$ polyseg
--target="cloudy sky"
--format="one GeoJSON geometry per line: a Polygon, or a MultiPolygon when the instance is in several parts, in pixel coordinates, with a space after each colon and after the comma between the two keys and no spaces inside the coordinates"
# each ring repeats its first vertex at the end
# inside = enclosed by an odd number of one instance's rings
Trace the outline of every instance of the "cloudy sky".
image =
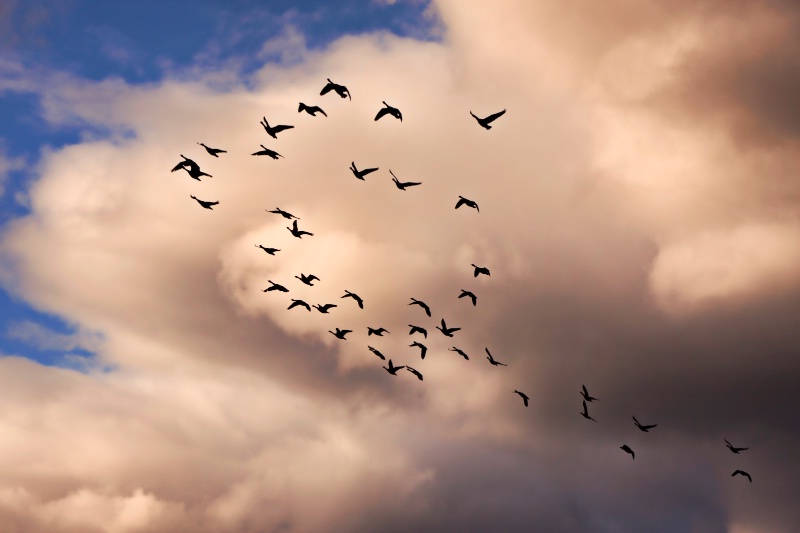
{"type": "Polygon", "coordinates": [[[617,0],[613,9],[589,0],[403,0],[287,1],[117,2],[0,0],[0,531],[16,533],[518,532],[661,533],[791,533],[800,521],[800,402],[800,60],[800,7],[786,0],[617,0]],[[424,374],[423,382],[404,370],[390,376],[368,346],[424,374]],[[196,181],[174,168],[184,154],[213,176],[196,181]],[[292,298],[338,305],[327,314],[287,308],[292,298]],[[294,213],[311,236],[295,239],[275,207],[294,213]],[[327,78],[347,86],[353,99],[319,94],[327,78]],[[403,120],[373,118],[384,101],[402,110],[403,120]],[[594,422],[580,417],[582,384],[599,400],[587,405],[594,422]],[[295,125],[272,140],[258,122],[295,125]],[[473,117],[508,110],[487,132],[473,117]],[[298,102],[322,106],[328,117],[298,114],[298,102]],[[284,155],[279,160],[251,156],[262,144],[284,155]],[[388,172],[421,185],[400,192],[388,172]],[[461,329],[448,339],[436,329],[442,319],[461,329]],[[379,167],[359,182],[347,167],[379,167]],[[476,201],[481,209],[453,208],[460,195],[476,201]],[[346,289],[363,297],[364,310],[343,296],[346,289]],[[294,278],[302,273],[320,277],[312,288],[294,278]],[[214,159],[197,142],[228,150],[214,159]],[[458,296],[463,288],[477,294],[477,306],[458,296]],[[657,427],[646,433],[635,428],[632,417],[657,427]],[[492,275],[474,277],[472,264],[489,267],[492,275]],[[263,292],[272,279],[290,292],[263,292]],[[409,335],[410,323],[427,329],[428,336],[409,335]],[[367,326],[389,330],[383,337],[367,336],[367,326]],[[220,203],[205,211],[191,196],[220,203]],[[353,330],[343,341],[330,334],[335,328],[353,330]],[[508,366],[490,366],[485,349],[508,366]],[[723,440],[749,450],[733,455],[723,440]],[[431,317],[410,300],[427,301],[431,317]],[[423,361],[413,340],[429,348],[423,361]],[[271,257],[255,245],[281,249],[271,257]],[[514,389],[531,397],[527,409],[514,389]]]}

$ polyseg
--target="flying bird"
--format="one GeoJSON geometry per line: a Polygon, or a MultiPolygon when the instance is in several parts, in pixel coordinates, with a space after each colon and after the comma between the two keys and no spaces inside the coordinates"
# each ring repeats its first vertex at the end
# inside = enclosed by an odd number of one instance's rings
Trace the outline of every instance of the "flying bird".
{"type": "Polygon", "coordinates": [[[491,129],[490,123],[505,114],[506,110],[505,109],[501,111],[490,115],[484,118],[477,117],[474,113],[470,111],[470,114],[476,119],[480,126],[487,130],[491,129]]]}
{"type": "Polygon", "coordinates": [[[261,150],[251,154],[251,155],[256,156],[268,156],[276,160],[280,157],[284,157],[282,155],[273,150],[266,148],[263,144],[259,145],[264,149],[261,150]]]}
{"type": "Polygon", "coordinates": [[[363,299],[359,296],[358,295],[347,290],[345,290],[345,294],[340,298],[345,298],[349,297],[354,299],[360,308],[363,309],[363,299]]]}
{"type": "Polygon", "coordinates": [[[375,117],[374,121],[377,121],[384,116],[388,114],[401,121],[402,123],[402,115],[399,109],[391,106],[384,101],[382,101],[385,107],[379,110],[375,117]]]}
{"type": "Polygon", "coordinates": [[[484,348],[487,354],[487,358],[492,365],[495,366],[507,366],[506,364],[496,361],[493,357],[488,348],[484,348]]]}
{"type": "Polygon", "coordinates": [[[410,330],[409,335],[413,335],[415,333],[422,333],[425,338],[427,338],[427,330],[424,328],[414,325],[409,324],[410,330]]]}
{"type": "Polygon", "coordinates": [[[271,213],[278,214],[289,220],[296,219],[300,220],[299,219],[299,218],[288,212],[283,210],[279,207],[273,210],[266,210],[266,211],[271,213]]]}
{"type": "Polygon", "coordinates": [[[325,305],[317,304],[313,305],[312,307],[316,308],[319,312],[324,314],[328,314],[330,309],[338,306],[336,304],[332,304],[328,303],[330,304],[323,304],[325,305]]]}
{"type": "Polygon", "coordinates": [[[282,125],[270,126],[268,122],[264,116],[260,123],[264,128],[268,135],[277,140],[277,133],[290,129],[295,127],[291,125],[282,125]]]}
{"type": "Polygon", "coordinates": [[[393,174],[391,170],[389,170],[390,174],[392,175],[392,179],[395,184],[397,188],[404,191],[407,187],[419,185],[422,183],[420,182],[400,182],[397,177],[393,174]]]}
{"type": "Polygon", "coordinates": [[[421,354],[421,359],[424,359],[426,355],[427,351],[427,347],[423,344],[418,342],[419,341],[416,341],[411,344],[408,346],[413,347],[415,346],[420,348],[421,354]]]}
{"type": "Polygon", "coordinates": [[[286,227],[291,233],[294,236],[301,239],[303,235],[313,236],[313,233],[306,231],[298,229],[298,225],[297,220],[293,220],[293,227],[286,227]]]}
{"type": "Polygon", "coordinates": [[[634,422],[637,427],[643,432],[647,432],[651,429],[657,426],[656,424],[648,425],[643,425],[639,423],[637,419],[633,417],[634,422]]]}
{"type": "Polygon", "coordinates": [[[580,393],[586,402],[591,402],[596,400],[600,400],[598,398],[590,396],[585,386],[586,385],[582,385],[582,389],[580,393]]]}
{"type": "Polygon", "coordinates": [[[211,155],[215,157],[219,157],[218,153],[227,153],[227,151],[222,149],[213,148],[208,146],[201,142],[196,143],[205,148],[206,151],[211,155]]]}
{"type": "Polygon", "coordinates": [[[300,306],[306,308],[306,310],[310,312],[311,308],[309,304],[308,305],[305,301],[298,299],[291,299],[292,302],[287,309],[291,309],[295,307],[300,306]]]}
{"type": "Polygon", "coordinates": [[[382,327],[377,328],[373,328],[368,326],[368,336],[374,335],[379,336],[383,336],[384,333],[390,333],[389,331],[382,327]]]}
{"type": "Polygon", "coordinates": [[[469,297],[471,301],[473,306],[476,306],[477,297],[476,296],[473,292],[467,290],[461,289],[461,293],[458,297],[458,298],[469,297]]]}
{"type": "Polygon", "coordinates": [[[439,329],[444,335],[449,337],[453,337],[453,333],[460,330],[462,328],[455,327],[457,328],[450,327],[449,329],[446,325],[444,318],[442,318],[441,321],[441,326],[436,326],[436,329],[439,329]]]}
{"type": "Polygon", "coordinates": [[[485,275],[490,276],[490,272],[488,268],[484,267],[479,267],[475,264],[471,264],[474,268],[474,277],[476,277],[480,274],[484,274],[485,275]]]}
{"type": "Polygon", "coordinates": [[[465,360],[469,360],[469,358],[467,354],[462,350],[454,346],[450,348],[449,347],[448,351],[453,351],[457,353],[462,356],[465,360]]]}
{"type": "Polygon", "coordinates": [[[349,330],[345,329],[343,330],[339,328],[335,328],[336,330],[335,332],[329,330],[329,332],[335,336],[337,338],[341,340],[345,340],[345,336],[353,330],[349,330]]]}
{"type": "Polygon", "coordinates": [[[201,176],[214,177],[209,174],[201,171],[199,165],[194,161],[186,157],[181,154],[181,156],[184,160],[173,167],[170,171],[174,172],[180,169],[186,170],[189,175],[194,179],[201,182],[201,176]]]}
{"type": "Polygon", "coordinates": [[[748,478],[748,479],[752,484],[752,478],[749,473],[738,469],[733,472],[732,477],[737,475],[741,475],[748,478]]]}
{"type": "Polygon", "coordinates": [[[632,456],[632,459],[635,459],[635,454],[631,448],[627,445],[623,445],[619,448],[621,449],[632,456]]]}
{"type": "Polygon", "coordinates": [[[349,167],[352,172],[357,179],[364,180],[364,176],[365,176],[380,169],[376,167],[374,168],[369,168],[358,170],[354,162],[351,162],[351,166],[349,167]]]}
{"type": "Polygon", "coordinates": [[[587,405],[585,399],[582,403],[583,407],[583,411],[580,414],[585,418],[593,421],[597,421],[589,415],[587,405]]]}
{"type": "Polygon", "coordinates": [[[744,447],[734,447],[730,442],[725,439],[723,439],[726,443],[727,448],[729,448],[733,453],[738,454],[742,451],[748,450],[750,448],[744,447]]]}
{"type": "Polygon", "coordinates": [[[338,94],[342,98],[347,98],[351,99],[351,96],[346,86],[334,83],[328,77],[327,82],[328,82],[323,88],[320,93],[320,95],[324,95],[332,90],[338,94]]]}
{"type": "Polygon", "coordinates": [[[284,286],[276,283],[270,280],[266,280],[271,284],[268,288],[262,290],[262,292],[278,291],[281,292],[289,292],[289,290],[284,286]]]}
{"type": "Polygon", "coordinates": [[[390,358],[388,362],[388,367],[382,367],[387,370],[390,374],[395,375],[398,370],[405,368],[405,365],[397,366],[393,366],[392,360],[390,358]]]}
{"type": "Polygon", "coordinates": [[[373,347],[372,346],[368,346],[368,349],[372,352],[378,357],[382,360],[384,360],[386,359],[384,355],[379,351],[373,347]]]}
{"type": "Polygon", "coordinates": [[[428,317],[432,316],[431,315],[431,312],[429,306],[425,303],[412,297],[410,301],[412,302],[407,305],[419,305],[425,312],[428,317]]]}
{"type": "Polygon", "coordinates": [[[282,250],[276,248],[270,247],[266,247],[262,245],[255,245],[256,247],[261,249],[265,251],[268,254],[274,256],[277,251],[281,251],[282,250]]]}
{"type": "Polygon", "coordinates": [[[526,407],[528,407],[529,403],[529,397],[525,394],[520,391],[514,389],[514,393],[518,394],[523,400],[525,408],[526,407]]]}
{"type": "Polygon", "coordinates": [[[406,366],[406,370],[407,370],[412,373],[421,381],[423,380],[423,377],[421,373],[415,369],[407,365],[406,366]]]}
{"type": "Polygon", "coordinates": [[[190,195],[191,198],[196,200],[202,207],[206,209],[213,210],[213,206],[219,204],[219,202],[217,201],[207,201],[201,200],[197,198],[193,195],[190,195]]]}
{"type": "Polygon", "coordinates": [[[293,276],[298,279],[303,283],[309,286],[313,286],[314,279],[315,280],[319,281],[319,279],[316,275],[310,274],[305,276],[302,272],[299,276],[293,276]]]}
{"type": "Polygon", "coordinates": [[[463,205],[476,209],[479,213],[479,209],[478,205],[475,201],[471,200],[459,195],[459,199],[455,205],[455,209],[457,209],[463,205]]]}
{"type": "Polygon", "coordinates": [[[184,159],[175,165],[171,170],[171,173],[181,169],[185,169],[187,167],[195,167],[199,169],[199,165],[194,161],[188,158],[182,154],[179,155],[184,159]]]}
{"type": "Polygon", "coordinates": [[[316,116],[317,111],[318,112],[327,117],[327,114],[320,107],[316,106],[309,106],[301,102],[300,103],[298,109],[298,113],[303,111],[307,112],[310,116],[316,116]]]}

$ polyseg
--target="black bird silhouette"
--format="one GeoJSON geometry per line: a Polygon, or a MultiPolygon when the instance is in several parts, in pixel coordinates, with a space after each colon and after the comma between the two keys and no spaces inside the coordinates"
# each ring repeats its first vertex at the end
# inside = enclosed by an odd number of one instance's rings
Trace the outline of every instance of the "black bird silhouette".
{"type": "Polygon", "coordinates": [[[744,447],[735,447],[726,439],[722,439],[726,442],[726,446],[734,453],[738,454],[742,451],[748,450],[750,448],[744,447]]]}
{"type": "Polygon", "coordinates": [[[309,286],[313,286],[314,279],[315,280],[319,281],[319,279],[316,275],[310,274],[305,276],[302,272],[299,276],[293,276],[298,279],[303,283],[309,286]]]}
{"type": "Polygon", "coordinates": [[[406,370],[407,370],[412,373],[421,381],[423,380],[423,377],[421,373],[415,369],[407,365],[406,366],[406,370]]]}
{"type": "Polygon", "coordinates": [[[283,292],[289,292],[289,290],[284,286],[276,283],[270,280],[266,280],[271,284],[268,288],[262,290],[262,292],[276,291],[283,292]]]}
{"type": "Polygon", "coordinates": [[[488,268],[484,267],[479,267],[475,264],[471,264],[474,268],[474,277],[476,277],[480,274],[484,274],[485,275],[490,276],[490,272],[488,268]]]}
{"type": "Polygon", "coordinates": [[[481,126],[487,130],[491,129],[490,123],[492,122],[504,114],[505,114],[506,110],[505,109],[501,111],[490,115],[484,118],[480,118],[470,111],[470,114],[476,119],[480,126],[481,126]]]}
{"type": "Polygon", "coordinates": [[[424,359],[426,355],[427,351],[427,347],[423,344],[418,342],[419,341],[416,341],[411,344],[408,346],[413,347],[415,346],[420,348],[421,352],[421,359],[424,359]]]}
{"type": "Polygon", "coordinates": [[[598,398],[590,396],[585,386],[586,385],[582,385],[582,389],[581,392],[580,392],[585,401],[590,402],[597,400],[599,400],[598,398]]]}
{"type": "Polygon", "coordinates": [[[471,200],[459,195],[459,199],[455,205],[455,209],[458,209],[460,206],[465,205],[472,208],[476,209],[479,213],[479,208],[477,203],[475,201],[471,200]]]}
{"type": "Polygon", "coordinates": [[[273,150],[266,148],[263,144],[259,145],[264,149],[261,150],[251,154],[251,155],[256,156],[268,156],[276,160],[280,157],[284,157],[282,155],[273,150]]]}
{"type": "Polygon", "coordinates": [[[379,336],[383,336],[384,333],[390,333],[389,331],[382,327],[377,328],[373,328],[368,326],[368,336],[374,335],[379,336]]]}
{"type": "Polygon", "coordinates": [[[201,200],[197,198],[193,195],[190,195],[191,198],[196,200],[202,207],[206,209],[213,210],[213,206],[219,204],[219,202],[217,201],[207,201],[201,200]]]}
{"type": "Polygon", "coordinates": [[[218,153],[227,153],[227,151],[222,149],[212,148],[208,146],[201,142],[196,143],[205,148],[206,151],[211,155],[215,157],[219,157],[218,153]]]}
{"type": "Polygon", "coordinates": [[[446,325],[444,318],[442,318],[441,321],[441,326],[436,326],[436,329],[439,329],[444,335],[449,337],[453,337],[453,333],[460,330],[462,328],[455,327],[457,328],[450,327],[452,328],[448,328],[446,325]]]}
{"type": "Polygon", "coordinates": [[[525,408],[526,407],[528,407],[529,403],[529,397],[525,394],[520,391],[514,389],[514,393],[518,394],[523,400],[525,408]]]}
{"type": "Polygon", "coordinates": [[[293,220],[293,227],[286,227],[291,233],[294,236],[301,239],[303,235],[313,236],[313,233],[306,231],[298,229],[298,225],[297,220],[293,220]]]}
{"type": "Polygon", "coordinates": [[[272,255],[274,256],[277,251],[282,251],[279,249],[270,247],[266,247],[262,245],[255,245],[256,247],[261,249],[265,251],[267,254],[272,255]]]}
{"type": "Polygon", "coordinates": [[[458,298],[469,297],[472,302],[472,306],[476,306],[477,297],[476,296],[473,292],[467,290],[461,289],[461,293],[458,297],[458,298]]]}
{"type": "Polygon", "coordinates": [[[650,425],[643,425],[639,423],[637,419],[633,417],[634,422],[637,427],[643,432],[647,432],[651,429],[657,426],[656,424],[650,425]]]}
{"type": "Polygon", "coordinates": [[[447,350],[452,351],[453,351],[457,353],[462,356],[465,360],[469,360],[469,358],[467,354],[462,350],[454,346],[452,347],[447,350]]]}
{"type": "Polygon", "coordinates": [[[308,305],[305,301],[298,299],[291,299],[292,302],[287,309],[291,309],[295,307],[300,306],[306,308],[306,310],[310,312],[311,308],[309,304],[308,305]]]}
{"type": "Polygon", "coordinates": [[[405,365],[397,366],[393,366],[392,361],[390,358],[388,362],[388,367],[382,367],[387,370],[390,374],[395,375],[398,370],[405,368],[405,365]]]}
{"type": "Polygon", "coordinates": [[[320,95],[324,95],[332,90],[338,94],[342,98],[347,98],[351,99],[351,96],[346,86],[334,83],[328,77],[327,82],[328,82],[323,88],[320,93],[320,95]]]}
{"type": "Polygon", "coordinates": [[[412,297],[410,301],[412,302],[407,305],[418,305],[423,308],[427,316],[429,317],[431,316],[431,312],[429,306],[423,302],[412,297]]]}
{"type": "Polygon", "coordinates": [[[195,167],[199,169],[199,165],[194,161],[188,158],[182,154],[179,155],[184,159],[175,165],[171,170],[171,173],[181,169],[185,169],[187,167],[195,167]]]}
{"type": "Polygon", "coordinates": [[[329,330],[329,332],[335,336],[337,338],[341,340],[345,340],[345,335],[349,333],[353,330],[349,330],[345,329],[343,330],[339,328],[335,328],[336,330],[335,332],[329,330]]]}
{"type": "Polygon", "coordinates": [[[278,214],[289,220],[295,219],[299,220],[299,218],[288,212],[281,209],[281,208],[277,207],[276,209],[272,210],[266,210],[266,211],[271,213],[278,214]]]}
{"type": "Polygon", "coordinates": [[[277,133],[290,129],[295,127],[291,125],[282,125],[270,126],[268,122],[264,116],[260,123],[264,128],[268,135],[277,140],[277,133]]]}
{"type": "Polygon", "coordinates": [[[364,176],[365,176],[380,169],[376,167],[374,168],[369,168],[358,170],[354,162],[351,162],[351,166],[349,167],[351,171],[357,179],[364,180],[364,176]]]}
{"type": "Polygon", "coordinates": [[[300,103],[298,108],[298,112],[306,111],[310,116],[316,116],[317,111],[318,112],[327,117],[327,114],[320,107],[316,106],[309,106],[301,102],[300,103]]]}
{"type": "Polygon", "coordinates": [[[330,309],[338,306],[336,304],[332,304],[328,303],[330,304],[316,304],[312,306],[312,307],[316,308],[319,312],[324,314],[328,314],[330,309]]]}
{"type": "Polygon", "coordinates": [[[190,177],[198,181],[201,181],[201,176],[214,177],[209,174],[201,171],[199,165],[194,161],[186,157],[181,154],[181,156],[184,160],[173,167],[170,171],[174,172],[180,169],[186,170],[190,177]]]}
{"type": "Polygon", "coordinates": [[[496,361],[493,357],[488,348],[484,348],[487,354],[487,358],[492,365],[495,366],[507,366],[506,364],[496,361]]]}
{"type": "Polygon", "coordinates": [[[378,357],[382,360],[384,360],[386,359],[384,355],[379,351],[373,347],[372,346],[368,346],[368,349],[372,352],[378,357]]]}
{"type": "Polygon", "coordinates": [[[738,475],[736,474],[741,475],[748,478],[748,479],[752,484],[752,478],[749,473],[738,469],[733,472],[732,477],[738,475]]]}
{"type": "Polygon", "coordinates": [[[409,324],[410,330],[409,335],[411,335],[415,333],[422,333],[425,338],[427,338],[427,330],[424,328],[414,325],[409,324]]]}
{"type": "Polygon", "coordinates": [[[623,445],[619,448],[621,449],[632,456],[632,459],[635,459],[635,454],[631,448],[627,445],[623,445]]]}
{"type": "Polygon", "coordinates": [[[374,120],[376,121],[388,114],[398,119],[402,122],[402,115],[399,109],[391,106],[384,101],[382,101],[385,107],[379,110],[379,111],[376,115],[374,120]]]}
{"type": "Polygon", "coordinates": [[[360,308],[362,309],[364,308],[363,303],[363,299],[359,296],[358,295],[347,290],[345,290],[345,294],[340,298],[345,298],[349,297],[354,299],[360,308]]]}
{"type": "Polygon", "coordinates": [[[395,176],[391,170],[389,170],[390,173],[394,182],[398,189],[402,190],[404,191],[407,187],[419,185],[422,183],[420,182],[400,182],[396,176],[395,176]]]}
{"type": "Polygon", "coordinates": [[[583,406],[583,410],[580,414],[585,418],[593,421],[597,421],[589,415],[587,405],[585,400],[582,402],[583,406]]]}

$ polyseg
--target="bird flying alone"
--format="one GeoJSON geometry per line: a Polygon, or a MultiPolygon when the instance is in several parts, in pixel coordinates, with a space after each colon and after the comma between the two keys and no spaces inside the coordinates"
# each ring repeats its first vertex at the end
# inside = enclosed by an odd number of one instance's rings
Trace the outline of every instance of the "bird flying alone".
{"type": "MultiPolygon", "coordinates": [[[[328,314],[330,309],[338,306],[336,304],[332,304],[328,303],[330,304],[316,304],[312,306],[312,307],[316,308],[319,312],[324,314],[328,314]]],[[[337,330],[338,332],[338,327],[337,330]]]]}
{"type": "Polygon", "coordinates": [[[218,153],[227,153],[227,151],[222,149],[214,148],[208,146],[201,142],[196,143],[201,146],[211,155],[215,157],[219,157],[218,153]]]}
{"type": "Polygon", "coordinates": [[[261,150],[251,154],[251,155],[256,156],[267,156],[272,158],[276,160],[280,157],[284,157],[282,155],[273,150],[266,148],[263,144],[259,146],[261,146],[263,150],[261,150]]]}
{"type": "Polygon", "coordinates": [[[521,391],[515,390],[514,389],[514,393],[518,394],[523,400],[525,408],[526,407],[528,407],[529,403],[529,397],[521,391]]]}
{"type": "Polygon", "coordinates": [[[332,334],[337,338],[341,340],[345,340],[345,336],[353,330],[349,330],[345,329],[343,330],[339,328],[335,328],[336,332],[328,330],[332,334]]]}
{"type": "Polygon", "coordinates": [[[409,335],[413,335],[415,333],[422,333],[425,338],[427,338],[427,331],[425,328],[418,326],[410,324],[409,323],[410,330],[409,335]]]}
{"type": "Polygon", "coordinates": [[[368,330],[368,336],[374,335],[379,336],[383,336],[384,333],[389,333],[389,331],[382,327],[377,328],[373,328],[368,326],[367,328],[368,330]]]}
{"type": "Polygon", "coordinates": [[[495,120],[505,114],[506,110],[502,110],[502,111],[495,113],[483,118],[480,118],[470,111],[471,116],[475,118],[479,125],[487,130],[490,130],[492,126],[490,124],[495,120]]]}
{"type": "Polygon", "coordinates": [[[270,126],[268,122],[264,116],[260,123],[268,134],[273,138],[277,140],[277,133],[290,129],[295,127],[291,125],[282,125],[270,126]]]}
{"type": "Polygon", "coordinates": [[[417,341],[416,341],[409,345],[411,347],[415,347],[415,346],[420,348],[421,355],[421,359],[424,359],[426,355],[427,351],[427,347],[423,344],[417,341]]]}
{"type": "Polygon", "coordinates": [[[358,305],[360,309],[363,309],[364,307],[362,298],[356,294],[351,292],[352,291],[345,290],[345,294],[340,298],[345,298],[349,297],[355,300],[358,305]]]}
{"type": "Polygon", "coordinates": [[[298,229],[298,225],[297,220],[294,220],[292,227],[286,227],[291,233],[294,236],[301,239],[303,235],[313,236],[313,233],[306,231],[298,229]]]}
{"type": "Polygon", "coordinates": [[[201,200],[197,198],[193,195],[190,195],[190,197],[198,202],[202,207],[206,209],[213,210],[213,206],[219,204],[219,202],[217,201],[207,201],[201,200]]]}
{"type": "Polygon", "coordinates": [[[455,205],[455,209],[457,209],[463,205],[476,209],[479,213],[479,208],[478,204],[474,201],[459,195],[459,199],[455,205]]]}
{"type": "Polygon", "coordinates": [[[316,113],[320,113],[327,117],[327,114],[320,107],[316,106],[309,106],[301,102],[298,108],[298,113],[304,111],[312,116],[316,116],[316,113]]]}
{"type": "Polygon", "coordinates": [[[465,360],[469,360],[469,358],[467,354],[462,350],[454,346],[450,348],[449,347],[448,351],[453,351],[458,354],[462,356],[465,360]]]}
{"type": "Polygon", "coordinates": [[[270,283],[270,287],[267,288],[262,291],[263,292],[277,291],[282,292],[289,292],[289,290],[284,286],[276,283],[270,280],[266,280],[270,283]]]}
{"type": "Polygon", "coordinates": [[[748,450],[750,448],[744,447],[735,447],[726,439],[722,439],[726,442],[726,447],[730,449],[733,453],[738,454],[742,451],[748,450]]]}
{"type": "Polygon", "coordinates": [[[506,364],[496,361],[493,357],[488,348],[484,348],[487,354],[487,358],[492,365],[495,366],[507,366],[506,364]]]}
{"type": "Polygon", "coordinates": [[[382,367],[385,369],[391,374],[396,376],[397,371],[401,369],[405,368],[405,365],[398,366],[394,366],[391,359],[389,359],[388,362],[388,367],[382,367]]]}
{"type": "Polygon", "coordinates": [[[733,472],[732,477],[738,475],[745,477],[752,483],[752,478],[749,473],[738,469],[733,472]]]}
{"type": "Polygon", "coordinates": [[[377,167],[358,170],[353,160],[350,167],[349,167],[351,171],[357,179],[365,181],[364,175],[365,176],[380,169],[377,167]]]}
{"type": "Polygon", "coordinates": [[[351,99],[350,93],[346,86],[334,83],[328,77],[327,82],[328,82],[323,88],[320,93],[320,95],[324,95],[332,90],[338,94],[342,98],[346,98],[351,99]]]}
{"type": "Polygon", "coordinates": [[[288,212],[278,207],[276,209],[272,210],[266,210],[266,211],[271,213],[278,214],[289,220],[296,219],[300,220],[299,219],[299,218],[288,212]]]}
{"type": "Polygon", "coordinates": [[[656,424],[648,425],[643,425],[639,423],[637,419],[633,417],[634,422],[637,427],[643,432],[647,432],[651,429],[657,427],[657,425],[656,424]]]}
{"type": "Polygon", "coordinates": [[[381,118],[386,115],[390,115],[402,122],[402,115],[399,109],[391,106],[384,101],[383,100],[384,108],[380,109],[376,115],[374,120],[377,121],[381,118]]]}
{"type": "Polygon", "coordinates": [[[585,400],[583,400],[582,405],[583,405],[583,409],[581,413],[580,414],[585,418],[593,421],[597,421],[589,415],[588,412],[587,404],[585,400]]]}
{"type": "Polygon", "coordinates": [[[423,380],[423,376],[420,372],[413,368],[407,365],[406,366],[406,370],[407,370],[413,374],[421,381],[423,380]]]}
{"type": "Polygon", "coordinates": [[[287,310],[296,307],[304,307],[307,311],[311,312],[311,307],[309,304],[302,300],[298,299],[291,299],[292,303],[287,307],[287,310]]]}
{"type": "Polygon", "coordinates": [[[473,306],[476,306],[477,299],[476,295],[472,292],[467,290],[461,289],[461,293],[458,297],[458,298],[462,298],[466,297],[470,298],[471,301],[473,306]]]}
{"type": "Polygon", "coordinates": [[[449,337],[453,337],[453,333],[462,329],[458,327],[447,327],[443,317],[441,320],[441,326],[436,326],[436,328],[440,330],[445,336],[449,337]]]}
{"type": "Polygon", "coordinates": [[[305,276],[302,272],[299,276],[295,276],[295,278],[299,279],[301,282],[309,286],[313,286],[313,283],[316,279],[318,282],[319,278],[315,275],[311,274],[305,276]]]}
{"type": "Polygon", "coordinates": [[[261,249],[267,253],[268,254],[274,256],[276,252],[281,251],[281,250],[276,248],[270,247],[266,247],[262,245],[255,245],[256,247],[261,249]]]}
{"type": "Polygon", "coordinates": [[[386,359],[384,355],[378,350],[375,348],[371,346],[368,346],[368,349],[372,352],[378,357],[382,360],[384,360],[386,359]]]}
{"type": "Polygon", "coordinates": [[[470,265],[474,267],[474,277],[478,277],[478,275],[483,274],[489,276],[490,276],[490,272],[488,268],[484,267],[480,267],[474,264],[470,265]]]}
{"type": "Polygon", "coordinates": [[[590,402],[600,399],[590,396],[585,386],[586,385],[582,385],[582,389],[580,393],[585,401],[590,402]]]}
{"type": "Polygon", "coordinates": [[[186,170],[190,177],[198,181],[201,181],[201,176],[214,177],[209,174],[205,172],[201,171],[199,165],[194,161],[186,157],[181,154],[181,156],[184,160],[174,166],[171,170],[173,172],[182,169],[186,170]]]}
{"type": "Polygon", "coordinates": [[[635,459],[635,454],[631,448],[627,445],[623,445],[619,448],[621,449],[632,456],[632,459],[635,459]]]}
{"type": "Polygon", "coordinates": [[[404,190],[408,187],[419,185],[422,183],[420,182],[400,182],[390,169],[389,171],[392,176],[393,181],[399,190],[404,190]]]}
{"type": "Polygon", "coordinates": [[[428,317],[431,317],[431,312],[429,306],[425,303],[412,297],[410,301],[412,302],[407,305],[417,305],[421,307],[425,312],[428,317]]]}

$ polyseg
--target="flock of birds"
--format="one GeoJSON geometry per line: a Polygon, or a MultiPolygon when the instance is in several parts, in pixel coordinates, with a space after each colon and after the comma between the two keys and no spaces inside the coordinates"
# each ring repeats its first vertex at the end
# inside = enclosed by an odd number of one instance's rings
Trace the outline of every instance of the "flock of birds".
{"type": "MultiPolygon", "coordinates": [[[[396,365],[375,347],[367,344],[367,349],[387,364],[381,368],[393,376],[397,376],[398,372],[404,369],[421,381],[425,378],[420,371],[408,364],[396,365]]],[[[182,160],[172,168],[172,172],[185,170],[191,178],[201,182],[201,177],[213,177],[201,169],[197,162],[181,154],[182,160]]],[[[299,217],[280,208],[266,210],[292,222],[286,229],[297,239],[314,234],[298,227],[299,217]]],[[[338,305],[333,303],[315,304],[311,305],[302,299],[291,298],[287,310],[302,308],[309,312],[315,309],[320,313],[327,314],[338,305]]],[[[418,340],[420,336],[427,340],[428,330],[421,325],[409,324],[409,336],[419,335],[409,346],[418,349],[423,361],[429,348],[418,340]]],[[[334,91],[341,98],[353,99],[348,88],[327,79],[327,84],[321,89],[320,96],[334,91]]],[[[589,413],[587,404],[599,400],[589,394],[584,384],[580,392],[582,399],[582,410],[578,413],[587,420],[598,422],[589,413]]],[[[279,133],[295,127],[291,125],[270,125],[265,116],[259,123],[270,137],[277,140],[279,133]]],[[[389,115],[402,122],[403,117],[400,110],[383,101],[383,106],[374,117],[375,122],[389,115]]],[[[482,118],[470,113],[481,127],[490,131],[493,122],[505,114],[505,109],[482,118]]],[[[329,116],[322,108],[299,102],[298,113],[304,112],[312,116],[329,116]]],[[[376,167],[358,169],[354,161],[349,168],[356,179],[364,181],[366,176],[380,169],[376,167]]],[[[434,327],[449,339],[462,328],[447,325],[445,318],[441,318],[440,323],[434,327]]],[[[389,172],[395,186],[401,191],[423,184],[419,182],[400,181],[390,168],[389,172]]],[[[284,156],[261,144],[261,149],[250,155],[255,156],[266,156],[276,160],[284,156]]],[[[480,212],[477,202],[459,195],[454,209],[465,206],[480,212]]],[[[275,292],[289,293],[290,289],[279,283],[267,279],[270,286],[261,291],[265,293],[275,292]]],[[[360,309],[364,309],[364,301],[358,294],[345,289],[341,299],[352,299],[360,309]]],[[[307,286],[313,286],[320,278],[313,274],[301,274],[294,277],[307,286]]],[[[423,301],[412,297],[408,306],[419,306],[428,318],[432,317],[431,308],[423,301]]],[[[382,337],[390,332],[385,328],[367,326],[367,336],[382,337]]],[[[198,142],[210,156],[218,157],[228,151],[198,142]]],[[[477,296],[470,290],[462,289],[458,298],[467,298],[473,306],[477,306],[477,296]]],[[[340,340],[344,340],[353,330],[338,328],[327,331],[340,340]]],[[[657,424],[642,424],[633,416],[634,425],[642,432],[648,432],[657,427],[657,424]]],[[[472,264],[474,278],[481,275],[490,276],[489,268],[472,264]]],[[[220,202],[203,200],[190,195],[203,208],[211,210],[220,202]]],[[[488,348],[484,348],[488,362],[493,366],[508,366],[496,360],[488,348]]],[[[256,244],[255,246],[272,256],[281,251],[277,248],[256,244]]],[[[516,389],[512,392],[521,398],[524,406],[528,408],[530,399],[524,392],[516,389]]],[[[725,438],[726,447],[735,455],[749,448],[735,447],[725,438]]],[[[470,356],[459,347],[453,346],[447,350],[454,352],[468,361],[470,356]]],[[[635,460],[635,453],[630,446],[623,444],[620,448],[635,460]]],[[[750,474],[737,468],[731,476],[741,475],[752,482],[750,474]]]]}

